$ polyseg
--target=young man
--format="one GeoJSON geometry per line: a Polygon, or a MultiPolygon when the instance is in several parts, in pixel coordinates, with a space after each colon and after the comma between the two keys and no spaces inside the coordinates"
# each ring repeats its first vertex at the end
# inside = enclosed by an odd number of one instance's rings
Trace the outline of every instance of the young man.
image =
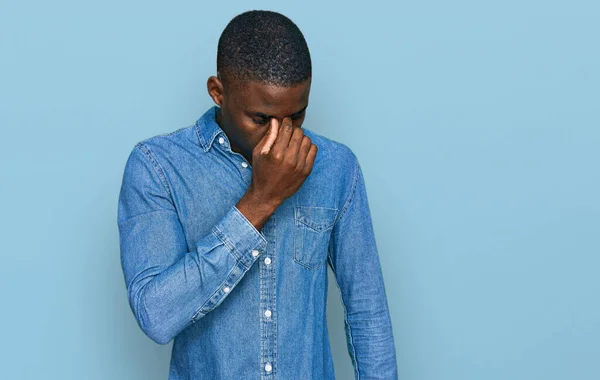
{"type": "Polygon", "coordinates": [[[302,33],[292,21],[276,12],[252,11],[236,16],[226,27],[218,42],[217,75],[208,79],[208,93],[217,105],[207,111],[194,125],[144,140],[135,145],[126,163],[118,208],[122,264],[131,308],[141,329],[153,340],[163,345],[174,339],[169,379],[219,380],[242,379],[335,379],[326,320],[327,264],[332,268],[342,295],[348,349],[357,379],[397,379],[396,356],[388,307],[363,178],[357,158],[348,147],[302,128],[308,103],[311,80],[311,57],[302,33]]]}

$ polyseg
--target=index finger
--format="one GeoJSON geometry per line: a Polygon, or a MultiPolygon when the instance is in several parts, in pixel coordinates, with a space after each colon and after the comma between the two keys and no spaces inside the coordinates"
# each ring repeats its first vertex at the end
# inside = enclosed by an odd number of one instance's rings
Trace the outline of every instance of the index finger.
{"type": "Polygon", "coordinates": [[[261,150],[261,154],[268,154],[273,145],[276,140],[278,133],[278,123],[276,118],[271,118],[270,123],[269,131],[267,133],[267,137],[264,145],[261,150]]]}

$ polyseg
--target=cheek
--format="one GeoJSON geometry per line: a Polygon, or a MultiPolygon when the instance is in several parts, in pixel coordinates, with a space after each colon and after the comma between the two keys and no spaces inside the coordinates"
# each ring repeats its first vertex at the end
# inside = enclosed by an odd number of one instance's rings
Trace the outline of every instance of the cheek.
{"type": "Polygon", "coordinates": [[[265,137],[268,132],[268,130],[269,129],[265,128],[261,130],[254,135],[254,139],[253,143],[256,144],[257,144],[265,137]]]}
{"type": "Polygon", "coordinates": [[[253,134],[249,136],[249,141],[252,145],[252,148],[261,141],[262,138],[267,134],[268,130],[267,128],[262,128],[260,129],[256,129],[254,133],[253,134]]]}
{"type": "Polygon", "coordinates": [[[248,149],[253,149],[255,145],[259,142],[266,132],[267,129],[263,130],[250,120],[238,120],[236,124],[240,139],[241,139],[240,144],[242,144],[248,149]]]}

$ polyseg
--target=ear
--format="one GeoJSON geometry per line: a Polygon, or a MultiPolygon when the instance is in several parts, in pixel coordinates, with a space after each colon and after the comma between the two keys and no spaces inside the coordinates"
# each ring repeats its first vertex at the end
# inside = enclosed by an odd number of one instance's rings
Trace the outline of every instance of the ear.
{"type": "Polygon", "coordinates": [[[207,88],[209,95],[213,100],[216,105],[221,106],[223,102],[223,85],[221,81],[218,77],[214,76],[210,76],[207,81],[207,88]]]}

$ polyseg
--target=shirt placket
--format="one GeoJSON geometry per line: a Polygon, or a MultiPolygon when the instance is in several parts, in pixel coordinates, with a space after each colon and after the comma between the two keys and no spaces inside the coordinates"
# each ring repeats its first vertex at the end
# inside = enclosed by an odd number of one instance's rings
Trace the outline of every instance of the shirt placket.
{"type": "Polygon", "coordinates": [[[259,269],[260,303],[261,345],[261,380],[271,380],[276,379],[277,367],[277,334],[276,285],[276,273],[274,261],[276,230],[276,213],[273,213],[263,227],[261,231],[267,240],[267,244],[264,252],[258,260],[259,269]]]}
{"type": "MultiPolygon", "coordinates": [[[[276,211],[269,218],[262,227],[261,232],[267,241],[266,247],[263,253],[257,250],[252,252],[253,256],[258,256],[259,274],[260,302],[259,308],[260,332],[261,339],[260,344],[260,366],[261,380],[275,380],[277,371],[277,339],[276,282],[275,258],[276,218],[276,211]]],[[[232,151],[230,147],[229,142],[225,137],[219,136],[217,141],[222,148],[232,156],[245,183],[249,186],[252,176],[252,167],[241,154],[232,151]]]]}

